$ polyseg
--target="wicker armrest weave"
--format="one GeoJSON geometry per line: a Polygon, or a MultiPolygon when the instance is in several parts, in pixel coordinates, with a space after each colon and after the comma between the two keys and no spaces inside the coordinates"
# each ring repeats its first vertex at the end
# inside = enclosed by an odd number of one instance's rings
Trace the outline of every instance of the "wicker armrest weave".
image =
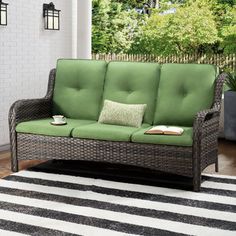
{"type": "Polygon", "coordinates": [[[16,131],[15,129],[17,124],[21,122],[26,121],[44,118],[51,116],[52,102],[52,98],[55,78],[56,70],[52,69],[49,76],[48,90],[46,95],[44,98],[36,99],[25,99],[16,101],[11,107],[9,111],[9,115],[8,119],[9,123],[10,139],[11,154],[12,158],[11,157],[12,165],[12,170],[17,170],[18,168],[17,155],[17,144],[16,131]]]}
{"type": "Polygon", "coordinates": [[[16,101],[11,107],[9,113],[9,121],[11,126],[15,126],[19,123],[23,121],[25,121],[43,118],[49,117],[51,114],[51,99],[47,98],[43,98],[39,99],[25,99],[16,101]],[[13,125],[12,121],[13,122],[15,123],[13,125]]]}
{"type": "Polygon", "coordinates": [[[193,137],[194,143],[198,141],[198,139],[201,140],[201,135],[205,125],[203,124],[206,123],[211,126],[211,124],[214,124],[214,120],[220,121],[219,120],[220,112],[220,108],[216,107],[213,107],[215,108],[205,110],[198,112],[194,121],[193,130],[193,137]]]}
{"type": "Polygon", "coordinates": [[[23,121],[31,120],[36,119],[45,118],[50,116],[51,104],[51,99],[49,98],[41,98],[43,99],[38,99],[20,100],[14,103],[11,107],[9,113],[9,124],[10,138],[11,142],[10,143],[12,159],[11,158],[12,164],[12,170],[17,169],[18,167],[16,152],[17,144],[16,134],[16,130],[15,129],[17,124],[23,121]]]}
{"type": "Polygon", "coordinates": [[[202,122],[201,123],[206,121],[218,115],[220,115],[220,108],[216,107],[213,107],[215,108],[205,110],[198,112],[196,117],[195,120],[197,121],[194,121],[198,123],[202,122]]]}
{"type": "Polygon", "coordinates": [[[44,98],[36,99],[24,99],[16,101],[11,107],[9,111],[9,124],[11,130],[11,128],[15,129],[15,126],[19,123],[23,121],[33,120],[36,119],[45,118],[51,116],[52,102],[52,97],[54,84],[55,76],[55,69],[54,69],[50,71],[48,89],[46,96],[44,98]]]}
{"type": "Polygon", "coordinates": [[[222,89],[226,76],[225,72],[219,75],[219,76],[216,82],[215,92],[214,103],[211,109],[209,109],[198,112],[194,121],[193,130],[193,162],[194,172],[193,170],[194,178],[194,185],[196,191],[199,191],[200,187],[201,178],[198,177],[201,176],[201,172],[209,165],[215,163],[216,172],[218,169],[218,143],[219,123],[221,107],[222,89]]]}
{"type": "Polygon", "coordinates": [[[224,82],[227,75],[226,73],[221,73],[223,74],[220,74],[216,82],[216,85],[214,99],[214,103],[211,109],[208,109],[198,112],[195,118],[193,128],[193,138],[195,143],[198,140],[196,139],[201,139],[201,137],[202,131],[206,125],[206,124],[210,126],[216,122],[220,123],[219,122],[220,113],[221,109],[221,105],[222,91],[224,82]]]}

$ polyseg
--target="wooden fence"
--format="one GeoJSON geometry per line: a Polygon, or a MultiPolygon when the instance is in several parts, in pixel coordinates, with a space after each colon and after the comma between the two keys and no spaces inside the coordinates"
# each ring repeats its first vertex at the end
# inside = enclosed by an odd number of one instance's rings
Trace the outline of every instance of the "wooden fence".
{"type": "Polygon", "coordinates": [[[114,61],[112,60],[121,61],[129,61],[148,62],[169,63],[192,63],[213,64],[217,65],[220,69],[224,70],[226,68],[232,72],[236,73],[236,54],[227,54],[229,55],[221,54],[209,54],[211,55],[203,54],[193,54],[177,55],[161,56],[155,55],[129,54],[92,54],[92,58],[98,60],[114,61]]]}

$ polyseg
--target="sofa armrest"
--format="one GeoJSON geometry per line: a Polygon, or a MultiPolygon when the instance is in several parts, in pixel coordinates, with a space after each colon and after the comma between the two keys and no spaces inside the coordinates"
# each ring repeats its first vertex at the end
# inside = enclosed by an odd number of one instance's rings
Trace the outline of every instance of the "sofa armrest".
{"type": "Polygon", "coordinates": [[[44,98],[36,99],[25,99],[16,101],[11,107],[9,111],[8,122],[9,120],[9,125],[10,143],[11,151],[12,171],[18,171],[17,150],[17,137],[15,128],[20,122],[38,119],[46,118],[51,116],[52,114],[52,99],[55,79],[56,71],[55,69],[52,69],[49,76],[48,88],[46,96],[44,98]]]}
{"type": "Polygon", "coordinates": [[[214,136],[218,136],[218,130],[220,114],[220,107],[213,107],[215,108],[205,110],[198,112],[194,121],[193,130],[193,146],[195,146],[195,150],[199,148],[200,148],[201,141],[204,137],[202,136],[207,135],[212,135],[212,132],[216,132],[214,136]],[[211,133],[206,132],[207,130],[211,130],[211,133]]]}
{"type": "Polygon", "coordinates": [[[46,98],[38,99],[28,99],[16,101],[11,107],[9,113],[9,130],[10,142],[12,170],[14,172],[18,171],[17,150],[17,141],[16,128],[17,124],[23,121],[25,121],[49,117],[51,114],[51,100],[52,99],[44,97],[46,98]]]}
{"type": "Polygon", "coordinates": [[[201,128],[201,125],[206,121],[211,119],[212,118],[220,115],[220,107],[214,106],[216,107],[214,107],[210,109],[205,110],[198,112],[195,118],[194,125],[195,128],[201,128]]]}
{"type": "Polygon", "coordinates": [[[205,136],[211,135],[211,137],[215,137],[216,140],[218,136],[219,123],[220,115],[220,107],[213,107],[215,108],[205,110],[198,112],[194,121],[193,130],[193,146],[195,150],[194,149],[195,153],[198,148],[198,152],[201,148],[201,141],[205,139],[207,137],[205,136]]]}
{"type": "Polygon", "coordinates": [[[9,113],[9,125],[14,127],[19,123],[23,121],[33,120],[36,119],[45,118],[51,116],[51,99],[49,98],[42,98],[40,99],[25,99],[16,101],[11,107],[9,113]]]}
{"type": "MultiPolygon", "coordinates": [[[[195,145],[199,145],[196,142],[201,140],[203,137],[202,138],[203,133],[207,134],[204,132],[207,127],[210,128],[214,125],[214,127],[219,126],[219,122],[221,106],[222,95],[223,85],[227,75],[226,73],[221,73],[218,77],[216,81],[214,99],[214,103],[212,108],[198,112],[195,118],[193,128],[193,140],[195,145]]],[[[216,132],[218,133],[218,129],[216,132]]]]}
{"type": "Polygon", "coordinates": [[[57,70],[53,69],[50,72],[48,86],[47,94],[44,98],[34,99],[25,99],[16,101],[11,107],[9,111],[9,123],[10,129],[14,129],[17,124],[23,121],[33,120],[36,119],[45,118],[51,116],[52,103],[52,99],[54,86],[56,71],[57,70]]]}
{"type": "Polygon", "coordinates": [[[193,128],[193,174],[194,186],[197,186],[195,190],[199,192],[201,180],[201,172],[210,164],[215,163],[216,171],[218,171],[218,161],[217,157],[218,151],[218,141],[219,125],[221,106],[222,93],[223,85],[227,75],[225,73],[221,73],[216,81],[214,100],[214,103],[211,109],[204,110],[197,113],[194,121],[193,128]]]}
{"type": "Polygon", "coordinates": [[[220,106],[216,106],[211,109],[209,109],[198,112],[194,121],[193,130],[193,145],[192,149],[193,153],[193,157],[192,161],[193,165],[193,174],[194,186],[199,186],[194,190],[198,191],[200,190],[201,176],[201,172],[210,164],[215,163],[216,172],[218,169],[218,161],[217,157],[218,151],[218,138],[219,128],[220,110],[220,106]]]}

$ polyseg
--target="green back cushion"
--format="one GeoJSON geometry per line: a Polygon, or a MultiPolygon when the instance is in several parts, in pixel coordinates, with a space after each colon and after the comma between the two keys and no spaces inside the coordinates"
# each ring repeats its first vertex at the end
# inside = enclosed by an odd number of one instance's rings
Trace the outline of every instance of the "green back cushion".
{"type": "Polygon", "coordinates": [[[193,125],[194,118],[199,111],[210,108],[213,104],[215,83],[216,78],[218,74],[218,70],[215,66],[211,65],[201,64],[163,64],[161,71],[161,76],[157,96],[157,100],[155,113],[154,120],[154,124],[174,125],[191,126],[193,125]]]}
{"type": "Polygon", "coordinates": [[[62,59],[58,61],[57,65],[56,78],[53,99],[53,114],[62,114],[68,118],[81,119],[97,120],[99,113],[101,105],[104,83],[105,76],[107,64],[105,61],[81,60],[72,60],[62,59]]]}
{"type": "Polygon", "coordinates": [[[124,62],[110,62],[108,65],[105,82],[104,93],[103,99],[105,99],[117,102],[128,104],[147,104],[143,122],[151,124],[153,122],[153,118],[155,106],[156,93],[159,80],[160,68],[159,64],[155,63],[124,62]]]}

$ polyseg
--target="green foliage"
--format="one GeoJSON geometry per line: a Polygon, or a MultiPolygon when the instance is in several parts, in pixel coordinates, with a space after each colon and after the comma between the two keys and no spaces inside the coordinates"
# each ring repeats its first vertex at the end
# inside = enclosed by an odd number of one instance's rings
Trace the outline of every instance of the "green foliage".
{"type": "Polygon", "coordinates": [[[221,47],[223,48],[225,53],[229,53],[236,52],[236,6],[232,7],[234,8],[229,9],[225,15],[226,15],[225,20],[226,18],[225,23],[222,27],[220,31],[222,39],[221,47]]]}
{"type": "Polygon", "coordinates": [[[139,0],[93,0],[93,52],[98,53],[133,53],[167,55],[171,54],[200,52],[204,53],[208,53],[212,52],[217,53],[236,53],[236,0],[161,0],[157,1],[139,0]],[[144,2],[149,2],[159,7],[151,10],[151,16],[138,14],[134,9],[136,7],[142,7],[144,2]],[[177,12],[170,14],[163,14],[164,11],[175,8],[177,12]]]}
{"type": "Polygon", "coordinates": [[[123,4],[125,8],[133,8],[137,7],[137,8],[141,7],[140,8],[142,7],[144,2],[146,1],[142,0],[125,0],[127,1],[121,0],[113,0],[111,1],[121,3],[123,4]]]}
{"type": "Polygon", "coordinates": [[[213,44],[220,40],[217,34],[216,24],[214,20],[214,16],[207,5],[200,5],[196,0],[195,2],[185,6],[179,7],[176,9],[176,13],[172,14],[152,14],[147,23],[143,28],[141,37],[137,38],[136,41],[137,46],[133,48],[137,51],[140,46],[145,53],[158,54],[164,54],[164,55],[180,53],[192,53],[201,50],[202,45],[208,46],[213,44]]]}
{"type": "Polygon", "coordinates": [[[135,10],[128,10],[123,9],[123,4],[109,0],[93,0],[93,17],[92,40],[92,44],[93,52],[108,53],[126,53],[133,43],[133,39],[137,33],[143,17],[138,14],[135,10]]]}
{"type": "Polygon", "coordinates": [[[236,32],[235,28],[236,20],[236,0],[199,0],[200,2],[204,2],[208,4],[215,18],[216,25],[217,27],[218,35],[221,40],[215,44],[212,48],[215,53],[222,53],[220,52],[229,53],[236,53],[236,32]]]}
{"type": "Polygon", "coordinates": [[[231,91],[236,91],[236,74],[228,73],[227,72],[228,75],[226,81],[227,88],[228,86],[231,91]]]}

